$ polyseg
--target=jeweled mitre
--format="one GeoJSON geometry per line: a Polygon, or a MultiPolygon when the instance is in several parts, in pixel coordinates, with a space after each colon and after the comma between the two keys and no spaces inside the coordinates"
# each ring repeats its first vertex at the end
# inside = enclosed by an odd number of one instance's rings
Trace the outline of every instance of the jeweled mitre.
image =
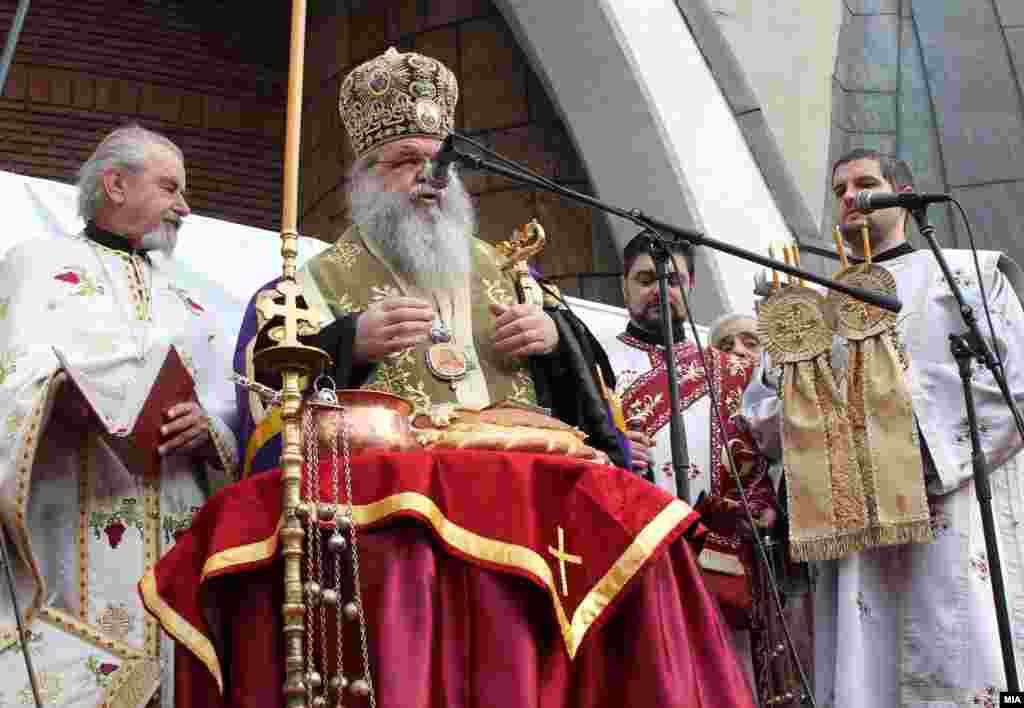
{"type": "Polygon", "coordinates": [[[392,47],[382,55],[372,59],[352,70],[340,87],[339,110],[357,157],[361,157],[382,144],[403,138],[419,136],[446,138],[453,128],[455,108],[459,97],[456,76],[439,61],[417,53],[400,53],[392,47]]]}

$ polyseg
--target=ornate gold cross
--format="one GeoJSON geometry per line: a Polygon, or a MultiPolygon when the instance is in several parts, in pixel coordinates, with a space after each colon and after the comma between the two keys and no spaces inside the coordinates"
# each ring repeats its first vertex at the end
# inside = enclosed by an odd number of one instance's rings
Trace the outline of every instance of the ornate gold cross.
{"type": "Polygon", "coordinates": [[[562,526],[557,526],[558,548],[548,546],[548,551],[558,560],[560,573],[561,585],[561,591],[563,596],[568,596],[568,587],[565,562],[582,565],[582,557],[577,555],[570,554],[565,552],[565,535],[562,526]]]}
{"type": "Polygon", "coordinates": [[[256,306],[260,328],[279,315],[283,321],[282,325],[273,328],[269,333],[270,338],[279,344],[290,345],[298,344],[298,336],[309,336],[317,334],[319,326],[319,315],[304,304],[301,286],[293,280],[283,279],[277,284],[275,289],[262,291],[257,295],[256,306]],[[283,299],[282,304],[274,301],[279,299],[283,299]]]}

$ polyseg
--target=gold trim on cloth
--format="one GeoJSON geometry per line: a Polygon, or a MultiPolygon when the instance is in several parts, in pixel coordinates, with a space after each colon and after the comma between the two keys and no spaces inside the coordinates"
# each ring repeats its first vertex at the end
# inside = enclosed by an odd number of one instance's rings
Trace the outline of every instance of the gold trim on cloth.
{"type": "Polygon", "coordinates": [[[219,692],[223,695],[223,678],[216,650],[211,641],[190,623],[173,610],[161,597],[157,590],[154,571],[151,567],[144,575],[139,584],[140,595],[147,610],[158,619],[164,630],[196,656],[206,667],[217,684],[219,692]]]}
{"type": "Polygon", "coordinates": [[[274,557],[279,544],[279,533],[284,520],[279,520],[277,525],[271,536],[252,543],[224,550],[210,556],[203,565],[199,583],[203,582],[210,576],[228,568],[239,565],[258,562],[274,557]]]}
{"type": "MultiPolygon", "coordinates": [[[[160,512],[161,506],[159,480],[143,476],[141,480],[143,492],[144,512],[143,528],[144,558],[144,567],[151,568],[156,562],[160,554],[160,512]]],[[[160,633],[158,624],[153,617],[145,616],[144,633],[146,650],[150,656],[160,657],[160,633]]]]}
{"type": "MultiPolygon", "coordinates": [[[[28,500],[31,484],[31,470],[34,463],[43,421],[48,417],[60,388],[67,376],[62,372],[55,372],[41,384],[41,391],[29,416],[21,448],[14,456],[16,467],[15,474],[17,489],[13,510],[5,503],[0,506],[10,531],[10,539],[16,548],[18,557],[28,566],[35,585],[31,602],[23,611],[26,623],[30,623],[42,608],[47,591],[46,581],[31,549],[31,541],[26,523],[28,500]],[[9,518],[12,510],[14,519],[9,518]]],[[[0,627],[0,637],[17,636],[17,630],[13,624],[6,627],[0,627]]]]}
{"type": "MultiPolygon", "coordinates": [[[[526,571],[543,585],[552,601],[559,626],[570,659],[574,659],[588,630],[654,553],[666,536],[692,513],[692,508],[678,500],[672,500],[640,531],[618,559],[582,599],[570,620],[562,603],[550,564],[539,552],[527,547],[481,536],[449,520],[432,500],[418,492],[403,492],[366,505],[353,506],[353,515],[357,528],[369,526],[399,513],[412,512],[428,523],[445,543],[465,555],[497,566],[526,571]]],[[[140,583],[140,592],[147,609],[160,620],[166,631],[193,653],[209,670],[223,693],[223,680],[215,648],[210,640],[177,613],[158,594],[154,572],[150,569],[140,583]]],[[[266,560],[276,553],[281,525],[280,520],[272,535],[255,542],[213,554],[204,564],[201,579],[235,566],[266,560]]]]}
{"type": "Polygon", "coordinates": [[[103,634],[93,626],[78,619],[69,613],[49,607],[45,607],[40,610],[39,618],[81,639],[109,652],[124,660],[140,660],[146,658],[145,652],[135,648],[126,643],[103,634]]]}

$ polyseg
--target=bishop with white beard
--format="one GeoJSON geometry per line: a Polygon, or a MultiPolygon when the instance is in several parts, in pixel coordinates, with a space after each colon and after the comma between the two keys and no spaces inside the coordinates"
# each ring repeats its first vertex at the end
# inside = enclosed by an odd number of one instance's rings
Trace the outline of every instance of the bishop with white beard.
{"type": "MultiPolygon", "coordinates": [[[[515,285],[494,248],[476,236],[475,212],[470,198],[454,169],[438,175],[435,158],[453,124],[458,91],[454,75],[435,59],[391,51],[353,71],[341,87],[340,110],[357,158],[348,180],[351,225],[329,249],[306,264],[297,275],[307,302],[328,317],[316,343],[334,359],[333,379],[339,388],[368,388],[391,393],[411,401],[417,410],[429,411],[441,403],[474,409],[507,402],[550,408],[554,416],[587,432],[589,443],[622,463],[623,455],[595,379],[595,361],[604,355],[583,324],[566,310],[517,303],[515,285]]],[[[236,349],[235,370],[254,379],[255,313],[251,302],[236,349]]],[[[239,389],[244,440],[265,417],[264,406],[256,394],[239,389]]],[[[274,436],[270,429],[262,431],[247,454],[247,469],[254,472],[277,464],[275,449],[260,457],[259,447],[274,436]]],[[[611,368],[604,365],[605,381],[613,381],[611,368]]]]}

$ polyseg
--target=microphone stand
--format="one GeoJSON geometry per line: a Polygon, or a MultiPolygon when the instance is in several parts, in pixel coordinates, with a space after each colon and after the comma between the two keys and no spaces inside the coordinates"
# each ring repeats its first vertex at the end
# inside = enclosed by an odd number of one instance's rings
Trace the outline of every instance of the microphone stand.
{"type": "Polygon", "coordinates": [[[30,686],[35,705],[39,708],[43,705],[41,700],[35,672],[33,666],[28,646],[29,635],[23,623],[18,601],[12,568],[7,551],[7,536],[6,531],[0,523],[0,562],[4,567],[7,585],[11,599],[12,609],[15,615],[17,634],[17,643],[21,650],[29,679],[30,686]]]}
{"type": "MultiPolygon", "coordinates": [[[[708,247],[824,286],[851,296],[860,301],[897,313],[902,306],[898,298],[841,283],[708,237],[696,231],[679,227],[648,217],[638,210],[625,210],[565,187],[545,178],[459,150],[454,144],[455,138],[474,144],[472,140],[453,132],[446,138],[436,161],[446,173],[449,164],[455,163],[508,178],[519,184],[529,185],[631,221],[649,232],[652,243],[650,251],[655,264],[660,296],[660,311],[666,346],[666,364],[669,381],[672,461],[679,496],[689,503],[689,487],[688,464],[675,363],[665,264],[669,256],[669,246],[679,240],[708,247]],[[662,231],[672,234],[674,239],[663,237],[662,231]]],[[[781,604],[776,583],[760,535],[755,532],[756,544],[772,585],[777,611],[781,614],[781,604]]],[[[749,522],[754,525],[738,475],[736,481],[749,522]]],[[[786,639],[798,668],[799,662],[787,627],[786,639]]],[[[801,681],[804,689],[810,689],[805,674],[800,666],[801,681]]],[[[808,691],[805,697],[814,705],[813,695],[808,691]]],[[[717,406],[712,402],[712,409],[717,411],[717,406]]],[[[689,306],[684,294],[687,311],[689,306]]]]}
{"type": "MultiPolygon", "coordinates": [[[[683,228],[648,216],[636,209],[623,209],[542,178],[535,177],[482,157],[461,151],[451,143],[447,143],[441,152],[451,151],[442,157],[446,164],[457,163],[470,168],[502,176],[521,184],[532,186],[628,220],[640,227],[654,232],[653,240],[682,241],[732,255],[741,259],[849,295],[859,301],[893,312],[899,312],[903,304],[895,297],[846,284],[761,255],[752,251],[706,236],[695,230],[683,228]],[[663,233],[671,234],[675,239],[666,239],[663,233]]],[[[452,137],[462,138],[453,132],[452,137]]]]}
{"type": "Polygon", "coordinates": [[[976,358],[990,370],[1015,420],[1018,429],[1024,437],[1024,422],[1011,394],[1002,369],[997,363],[978,327],[973,308],[965,302],[962,292],[934,236],[935,228],[928,222],[926,205],[910,211],[936,258],[958,306],[967,330],[963,334],[949,334],[951,354],[957,363],[963,388],[972,453],[973,479],[981,515],[992,586],[993,599],[1008,690],[1014,692],[1020,690],[996,531],[991,501],[992,494],[985,455],[981,445],[977,422],[974,397],[971,384],[972,372],[971,359],[976,358]]]}
{"type": "Polygon", "coordinates": [[[681,409],[681,397],[676,370],[675,346],[668,291],[668,274],[666,265],[671,255],[664,238],[649,230],[653,237],[650,241],[649,252],[654,263],[660,298],[659,308],[661,324],[665,346],[666,372],[668,379],[670,406],[670,443],[672,463],[677,495],[683,501],[690,503],[689,474],[689,458],[681,409]]]}
{"type": "MultiPolygon", "coordinates": [[[[897,298],[884,294],[845,284],[706,236],[697,231],[680,227],[647,216],[637,209],[625,210],[540,177],[527,174],[522,171],[461,150],[455,144],[454,139],[471,141],[453,132],[446,139],[436,160],[447,172],[447,165],[454,163],[505,177],[521,184],[532,186],[628,220],[652,232],[651,241],[662,245],[659,249],[652,249],[661,296],[662,323],[666,336],[666,346],[672,346],[671,320],[667,313],[668,303],[664,262],[656,251],[663,250],[667,260],[669,244],[676,240],[682,240],[698,246],[705,246],[828,288],[851,296],[858,300],[894,312],[899,312],[902,306],[897,298]],[[666,239],[662,232],[670,233],[676,239],[666,239]]],[[[668,355],[666,359],[671,408],[670,433],[672,444],[672,462],[679,496],[689,503],[688,462],[685,457],[684,429],[679,411],[680,403],[674,356],[668,355]]]]}

